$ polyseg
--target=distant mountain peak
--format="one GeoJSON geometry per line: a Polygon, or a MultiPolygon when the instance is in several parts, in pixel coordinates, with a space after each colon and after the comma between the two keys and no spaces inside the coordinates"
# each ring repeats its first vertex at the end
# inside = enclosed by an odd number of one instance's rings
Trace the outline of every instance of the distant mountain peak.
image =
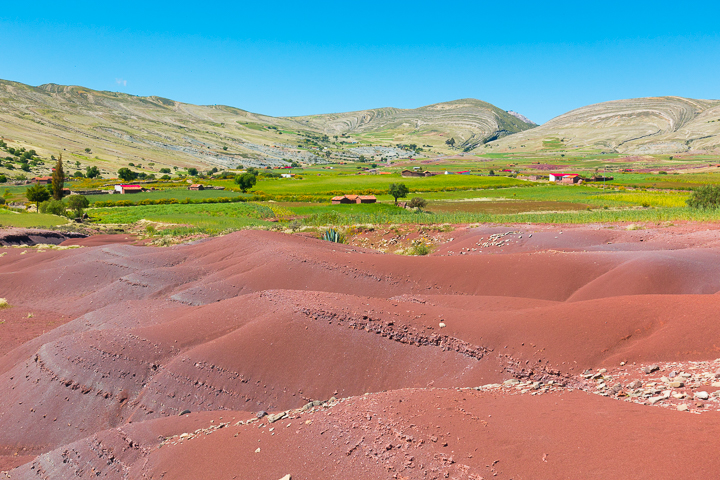
{"type": "Polygon", "coordinates": [[[535,125],[539,125],[535,122],[534,122],[523,115],[517,112],[510,110],[511,111],[507,111],[507,113],[515,117],[528,124],[535,125]]]}

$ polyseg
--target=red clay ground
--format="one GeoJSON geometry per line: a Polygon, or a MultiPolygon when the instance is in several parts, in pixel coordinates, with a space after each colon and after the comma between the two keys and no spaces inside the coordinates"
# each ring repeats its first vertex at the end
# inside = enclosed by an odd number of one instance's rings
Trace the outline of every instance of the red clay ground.
{"type": "Polygon", "coordinates": [[[720,228],[715,225],[687,225],[634,230],[600,227],[485,227],[446,232],[453,239],[425,258],[388,255],[359,247],[270,232],[246,231],[189,245],[160,248],[86,240],[73,249],[2,248],[0,254],[0,295],[12,306],[0,312],[0,466],[10,478],[255,478],[259,479],[376,478],[554,479],[563,478],[710,478],[720,469],[715,453],[720,432],[720,324],[716,320],[720,302],[720,228]],[[279,415],[248,422],[260,410],[279,415]]]}

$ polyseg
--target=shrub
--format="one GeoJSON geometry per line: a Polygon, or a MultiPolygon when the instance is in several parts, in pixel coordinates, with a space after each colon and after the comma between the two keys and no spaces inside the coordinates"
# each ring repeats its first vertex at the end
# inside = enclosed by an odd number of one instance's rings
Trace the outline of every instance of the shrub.
{"type": "Polygon", "coordinates": [[[56,215],[61,216],[65,215],[66,211],[66,207],[65,203],[61,200],[53,200],[55,199],[42,202],[39,207],[40,213],[44,213],[56,215]]]}
{"type": "Polygon", "coordinates": [[[695,189],[687,201],[687,205],[691,208],[698,209],[716,209],[720,204],[720,185],[705,185],[695,189]]]}
{"type": "Polygon", "coordinates": [[[75,212],[76,217],[81,217],[83,214],[83,210],[89,206],[89,201],[85,196],[81,195],[73,195],[68,198],[68,207],[75,212]]]}
{"type": "Polygon", "coordinates": [[[410,200],[410,202],[409,200],[408,207],[421,209],[427,206],[427,201],[424,199],[420,197],[415,197],[410,200]]]}

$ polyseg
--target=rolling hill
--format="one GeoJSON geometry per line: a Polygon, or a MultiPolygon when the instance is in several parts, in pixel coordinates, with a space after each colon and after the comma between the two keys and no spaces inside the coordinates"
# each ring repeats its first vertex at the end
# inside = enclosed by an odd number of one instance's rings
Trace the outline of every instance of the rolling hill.
{"type": "Polygon", "coordinates": [[[580,108],[561,115],[534,129],[522,132],[489,144],[486,148],[495,151],[506,151],[513,150],[543,152],[582,150],[626,154],[666,154],[694,151],[711,151],[720,148],[720,100],[698,100],[679,97],[650,97],[606,102],[580,108]]]}
{"type": "Polygon", "coordinates": [[[320,164],[329,158],[353,160],[363,155],[367,157],[403,158],[414,155],[415,151],[398,145],[423,145],[438,152],[451,151],[444,141],[452,137],[456,140],[456,148],[470,148],[484,141],[528,129],[531,125],[487,103],[471,99],[437,104],[410,110],[386,108],[357,112],[299,117],[270,117],[227,106],[198,106],[155,96],[140,97],[122,93],[92,90],[84,87],[48,84],[35,87],[0,79],[0,135],[13,147],[32,148],[45,158],[62,151],[68,160],[97,165],[105,171],[111,172],[130,163],[139,164],[149,171],[148,163],[155,163],[154,170],[170,166],[222,167],[279,165],[291,161],[320,164]]]}

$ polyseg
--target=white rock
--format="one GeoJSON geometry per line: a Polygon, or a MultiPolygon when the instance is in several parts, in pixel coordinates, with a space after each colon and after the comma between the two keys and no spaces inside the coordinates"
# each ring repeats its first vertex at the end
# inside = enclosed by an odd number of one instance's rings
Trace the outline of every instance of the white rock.
{"type": "Polygon", "coordinates": [[[682,412],[683,411],[688,411],[689,409],[688,405],[684,404],[682,404],[677,406],[677,410],[682,412]]]}
{"type": "Polygon", "coordinates": [[[709,398],[709,394],[705,391],[695,392],[695,397],[702,400],[706,400],[709,398]]]}
{"type": "Polygon", "coordinates": [[[439,328],[445,328],[446,326],[447,325],[443,322],[440,322],[439,324],[439,328]]]}

